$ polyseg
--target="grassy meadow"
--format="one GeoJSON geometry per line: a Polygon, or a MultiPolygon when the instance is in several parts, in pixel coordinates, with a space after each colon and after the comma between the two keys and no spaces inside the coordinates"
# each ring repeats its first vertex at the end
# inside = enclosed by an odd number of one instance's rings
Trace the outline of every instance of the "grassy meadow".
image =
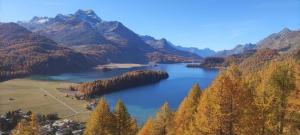
{"type": "Polygon", "coordinates": [[[66,82],[44,81],[40,81],[27,79],[15,79],[7,81],[0,83],[0,114],[4,113],[11,110],[21,109],[26,111],[30,110],[36,112],[44,114],[53,113],[58,113],[60,117],[65,118],[69,118],[75,120],[81,121],[85,121],[88,116],[89,112],[85,107],[86,107],[87,102],[82,100],[77,100],[74,98],[65,96],[68,95],[60,91],[56,88],[66,88],[73,84],[66,82]]]}

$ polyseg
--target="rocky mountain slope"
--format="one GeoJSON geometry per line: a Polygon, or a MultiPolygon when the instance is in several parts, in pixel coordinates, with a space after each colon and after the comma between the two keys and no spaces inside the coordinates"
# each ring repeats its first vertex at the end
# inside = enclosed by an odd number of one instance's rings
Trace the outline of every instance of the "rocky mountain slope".
{"type": "Polygon", "coordinates": [[[294,31],[287,28],[284,28],[284,29],[277,33],[272,34],[264,39],[257,43],[257,47],[258,49],[267,48],[279,50],[281,52],[290,52],[299,48],[300,48],[300,31],[298,30],[294,31]]]}
{"type": "Polygon", "coordinates": [[[143,41],[140,36],[125,26],[121,22],[113,21],[105,21],[98,17],[93,10],[79,10],[73,14],[65,15],[59,14],[53,18],[45,17],[35,17],[28,22],[19,22],[19,24],[27,28],[32,31],[45,36],[65,46],[75,48],[80,51],[91,53],[99,55],[106,57],[109,62],[123,62],[144,63],[153,61],[158,62],[184,62],[192,60],[202,59],[198,56],[194,55],[185,55],[189,52],[175,51],[163,51],[148,44],[143,41]]]}

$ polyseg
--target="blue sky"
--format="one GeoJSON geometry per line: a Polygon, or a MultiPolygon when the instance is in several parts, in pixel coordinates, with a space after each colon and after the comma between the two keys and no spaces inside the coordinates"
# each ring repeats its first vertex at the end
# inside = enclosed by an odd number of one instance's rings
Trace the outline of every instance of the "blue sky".
{"type": "Polygon", "coordinates": [[[23,20],[29,20],[34,16],[54,16],[59,13],[66,14],[74,13],[78,9],[93,9],[103,20],[114,20],[119,21],[137,33],[142,35],[147,34],[159,38],[163,37],[178,45],[187,46],[194,46],[200,48],[210,48],[216,50],[228,49],[232,48],[238,44],[250,43],[255,43],[272,33],[277,32],[286,27],[296,30],[300,28],[300,0],[0,0],[0,22],[6,22],[23,20]]]}

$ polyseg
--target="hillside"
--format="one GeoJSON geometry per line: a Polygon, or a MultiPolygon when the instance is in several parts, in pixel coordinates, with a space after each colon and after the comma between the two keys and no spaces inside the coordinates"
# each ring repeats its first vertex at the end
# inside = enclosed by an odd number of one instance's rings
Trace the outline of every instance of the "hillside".
{"type": "Polygon", "coordinates": [[[223,62],[215,61],[211,58],[207,59],[206,58],[202,64],[203,67],[215,67],[216,65],[220,67],[228,66],[231,62],[232,63],[240,64],[241,68],[245,68],[249,70],[259,67],[263,66],[266,63],[272,60],[274,60],[278,58],[282,55],[284,55],[296,52],[300,49],[300,32],[298,31],[293,31],[286,28],[281,31],[277,33],[272,34],[259,42],[255,45],[253,44],[239,45],[234,48],[230,50],[226,50],[218,52],[214,55],[217,57],[223,57],[223,62]]]}
{"type": "MultiPolygon", "coordinates": [[[[68,48],[57,45],[55,42],[43,36],[33,33],[17,24],[13,23],[4,23],[0,25],[0,70],[1,80],[32,74],[46,74],[75,71],[89,67],[95,63],[89,61],[87,57],[83,54],[74,51],[68,48]]],[[[101,59],[98,59],[97,62],[101,63],[101,59]]]]}
{"type": "Polygon", "coordinates": [[[284,28],[284,29],[277,33],[272,34],[264,39],[257,43],[257,47],[258,49],[267,48],[279,50],[281,52],[290,52],[299,48],[300,48],[300,31],[298,30],[294,31],[287,28],[284,28]]]}

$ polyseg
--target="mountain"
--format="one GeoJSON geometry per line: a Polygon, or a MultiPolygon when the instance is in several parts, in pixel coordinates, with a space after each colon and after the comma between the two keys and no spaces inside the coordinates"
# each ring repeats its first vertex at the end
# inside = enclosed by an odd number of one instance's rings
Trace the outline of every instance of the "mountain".
{"type": "Polygon", "coordinates": [[[216,53],[215,51],[208,48],[200,49],[199,49],[195,47],[186,47],[178,46],[174,46],[176,49],[189,52],[196,54],[202,57],[207,57],[212,56],[216,53]]]}
{"type": "Polygon", "coordinates": [[[160,39],[156,39],[150,36],[146,35],[147,36],[140,36],[142,40],[152,47],[153,48],[161,52],[175,55],[187,57],[193,57],[195,58],[200,57],[195,54],[187,51],[183,51],[175,48],[173,44],[169,41],[168,41],[164,38],[160,39]]]}
{"type": "Polygon", "coordinates": [[[154,61],[157,62],[184,62],[196,60],[201,59],[201,57],[184,53],[181,51],[176,51],[179,53],[175,53],[175,51],[164,51],[160,49],[154,47],[146,43],[142,40],[140,36],[125,26],[121,22],[115,21],[105,21],[98,17],[93,10],[79,10],[73,14],[65,15],[59,14],[53,18],[45,17],[35,17],[28,22],[19,22],[19,24],[25,27],[34,32],[47,37],[53,40],[61,45],[74,48],[78,51],[85,53],[101,56],[106,58],[108,62],[113,62],[126,63],[130,62],[135,63],[145,63],[154,61]]]}
{"type": "Polygon", "coordinates": [[[257,48],[260,49],[267,48],[279,50],[281,52],[289,52],[297,49],[300,48],[300,31],[298,30],[294,31],[287,28],[284,28],[284,29],[277,33],[272,34],[264,39],[257,43],[257,48]]]}
{"type": "MultiPolygon", "coordinates": [[[[33,33],[25,28],[20,26],[15,23],[2,23],[0,26],[0,80],[3,80],[20,76],[23,76],[31,74],[48,74],[74,71],[87,68],[95,64],[84,54],[80,53],[68,48],[60,46],[55,42],[47,37],[43,36],[33,33]]],[[[98,59],[97,63],[101,63],[101,59],[98,59]]]]}
{"type": "Polygon", "coordinates": [[[177,45],[175,45],[169,41],[163,38],[158,40],[150,36],[146,35],[140,37],[148,44],[154,48],[167,51],[174,52],[182,52],[188,55],[197,55],[201,57],[207,57],[212,55],[216,52],[207,48],[203,49],[199,49],[194,47],[184,47],[177,45]]]}
{"type": "Polygon", "coordinates": [[[85,11],[79,9],[76,13],[68,15],[63,15],[59,14],[54,17],[55,18],[41,17],[35,17],[28,22],[20,22],[19,24],[25,27],[34,32],[45,36],[55,41],[60,44],[71,46],[91,44],[97,44],[108,43],[108,41],[95,29],[96,25],[100,23],[102,21],[101,20],[93,11],[89,10],[85,11]]]}
{"type": "Polygon", "coordinates": [[[230,50],[228,50],[218,51],[218,52],[214,54],[214,56],[219,57],[224,57],[232,55],[239,54],[253,50],[257,49],[256,48],[256,45],[255,44],[247,43],[249,44],[241,45],[241,44],[236,46],[236,47],[230,50]]]}

